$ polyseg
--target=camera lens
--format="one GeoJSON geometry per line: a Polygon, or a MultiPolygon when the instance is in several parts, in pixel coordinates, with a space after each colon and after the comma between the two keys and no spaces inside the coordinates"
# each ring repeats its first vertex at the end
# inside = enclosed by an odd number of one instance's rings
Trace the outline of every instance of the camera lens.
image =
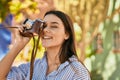
{"type": "Polygon", "coordinates": [[[23,28],[24,26],[27,30],[32,29],[32,24],[33,26],[34,21],[29,19],[26,19],[23,23],[23,28]]]}

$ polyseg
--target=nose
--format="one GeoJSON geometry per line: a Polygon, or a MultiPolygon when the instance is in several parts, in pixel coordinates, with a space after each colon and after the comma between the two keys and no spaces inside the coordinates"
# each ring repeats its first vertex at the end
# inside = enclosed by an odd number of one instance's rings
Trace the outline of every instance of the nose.
{"type": "Polygon", "coordinates": [[[50,32],[49,27],[47,25],[43,30],[43,32],[48,33],[50,32]]]}

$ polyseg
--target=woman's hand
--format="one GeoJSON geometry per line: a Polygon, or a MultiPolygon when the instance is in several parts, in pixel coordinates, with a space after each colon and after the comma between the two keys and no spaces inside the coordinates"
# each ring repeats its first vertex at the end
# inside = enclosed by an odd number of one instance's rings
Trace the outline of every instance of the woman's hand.
{"type": "Polygon", "coordinates": [[[14,46],[18,47],[17,46],[22,48],[30,41],[31,37],[25,37],[22,35],[20,34],[23,33],[23,27],[21,27],[19,26],[16,30],[15,28],[13,32],[12,30],[12,42],[10,46],[10,50],[12,47],[16,48],[14,46]]]}

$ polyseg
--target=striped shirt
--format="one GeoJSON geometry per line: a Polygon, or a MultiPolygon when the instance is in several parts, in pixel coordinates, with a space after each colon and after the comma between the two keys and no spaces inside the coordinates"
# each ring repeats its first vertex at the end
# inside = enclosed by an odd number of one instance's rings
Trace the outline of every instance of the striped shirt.
{"type": "MultiPolygon", "coordinates": [[[[72,56],[70,59],[69,57],[70,62],[68,61],[65,62],[60,65],[57,70],[55,70],[47,75],[46,74],[48,65],[47,67],[47,63],[46,56],[45,56],[41,59],[39,59],[35,60],[34,67],[34,71],[32,80],[91,80],[90,77],[90,76],[87,70],[78,60],[75,56],[72,56]]],[[[30,68],[30,63],[26,63],[28,64],[21,64],[20,66],[16,67],[12,67],[7,77],[7,80],[29,80],[30,68]]]]}

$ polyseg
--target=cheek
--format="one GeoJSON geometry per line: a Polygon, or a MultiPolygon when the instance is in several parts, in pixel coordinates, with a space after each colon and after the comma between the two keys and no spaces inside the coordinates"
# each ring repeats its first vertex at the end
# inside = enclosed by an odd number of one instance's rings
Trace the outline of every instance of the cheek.
{"type": "Polygon", "coordinates": [[[55,40],[56,43],[63,43],[64,39],[65,41],[64,35],[60,34],[56,35],[54,40],[55,40]]]}

